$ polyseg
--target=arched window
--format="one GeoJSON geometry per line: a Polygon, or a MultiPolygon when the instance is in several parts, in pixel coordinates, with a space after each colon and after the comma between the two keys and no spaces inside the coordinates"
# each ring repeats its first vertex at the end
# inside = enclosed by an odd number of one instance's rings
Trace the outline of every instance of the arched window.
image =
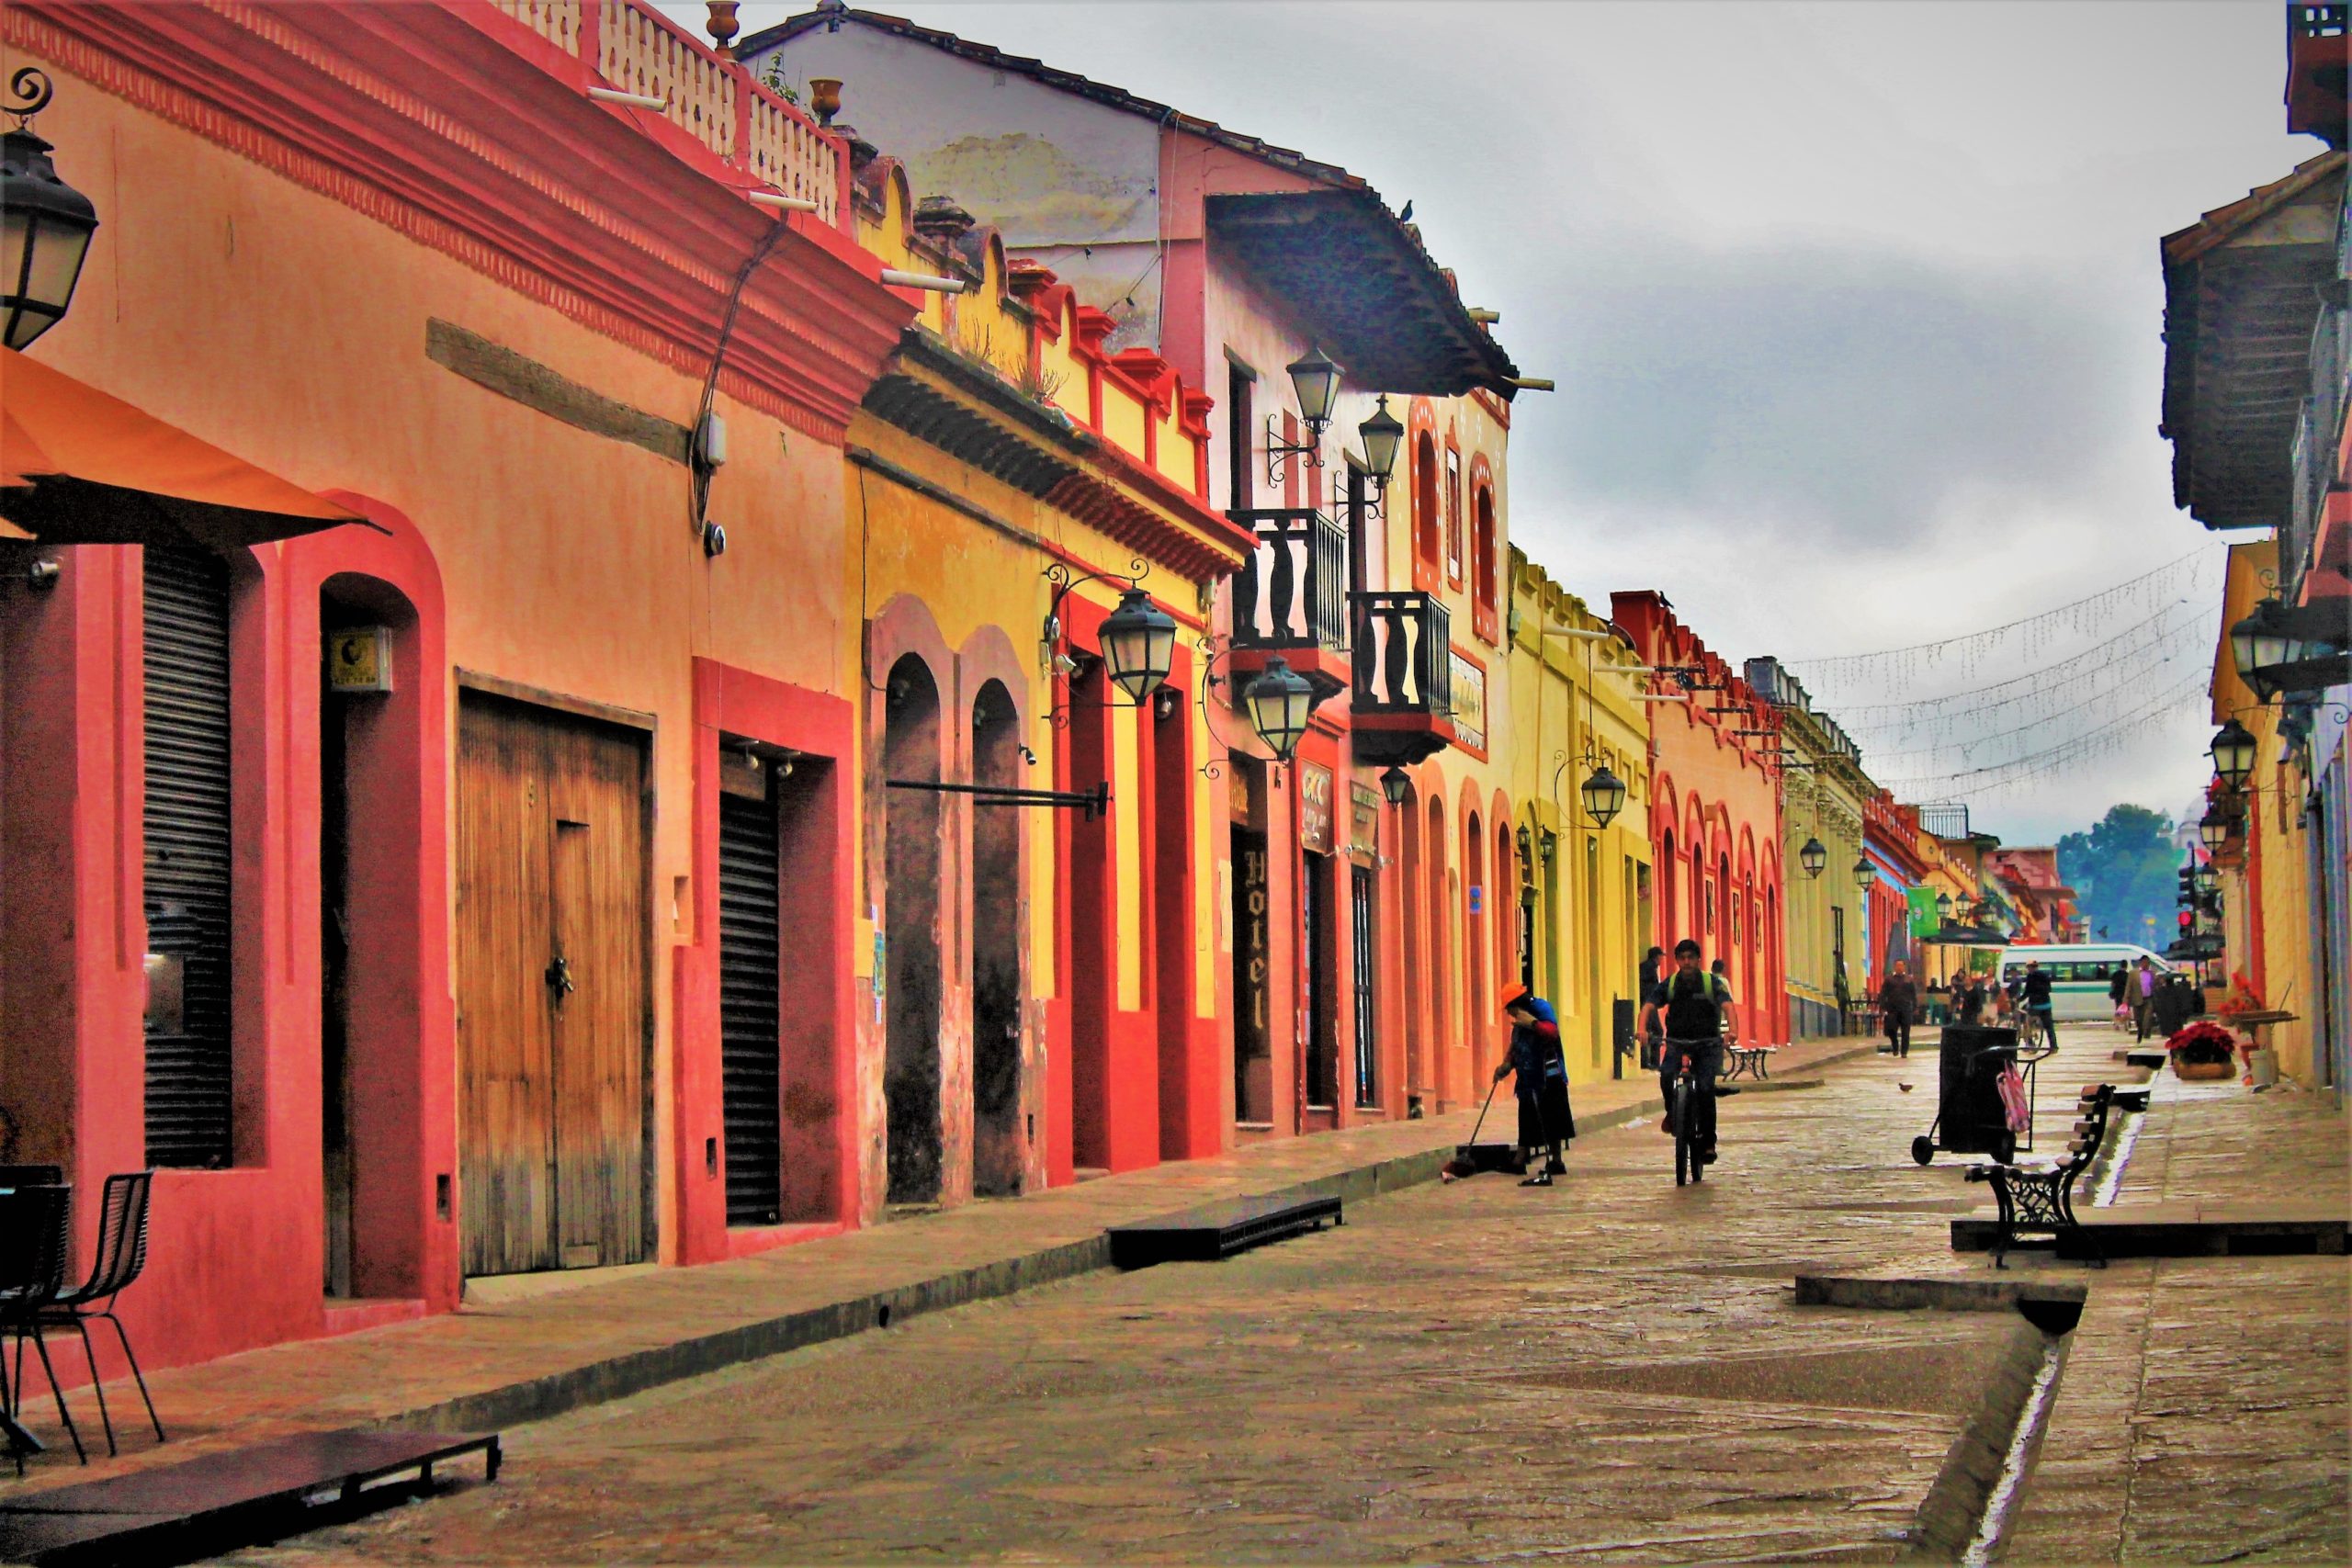
{"type": "Polygon", "coordinates": [[[1436,448],[1432,434],[1423,430],[1417,438],[1413,462],[1414,505],[1413,514],[1416,554],[1432,566],[1438,561],[1440,547],[1439,505],[1439,473],[1436,448]]]}
{"type": "Polygon", "coordinates": [[[1497,535],[1492,490],[1482,484],[1476,491],[1474,504],[1472,583],[1475,630],[1490,644],[1498,638],[1497,609],[1498,583],[1497,535]]]}

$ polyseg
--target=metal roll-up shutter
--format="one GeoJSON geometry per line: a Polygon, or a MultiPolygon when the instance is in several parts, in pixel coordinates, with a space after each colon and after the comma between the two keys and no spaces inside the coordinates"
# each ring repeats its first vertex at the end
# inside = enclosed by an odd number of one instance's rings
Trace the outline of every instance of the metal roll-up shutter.
{"type": "Polygon", "coordinates": [[[720,794],[718,854],[720,1013],[727,1214],[729,1224],[773,1224],[781,1219],[779,1010],[780,942],[778,900],[780,852],[776,808],[769,799],[720,794]]]}
{"type": "Polygon", "coordinates": [[[144,550],[144,901],[150,952],[181,961],[182,1013],[177,1032],[150,1032],[145,1039],[145,1135],[148,1163],[161,1167],[223,1167],[232,1158],[230,971],[231,885],[230,579],[225,560],[198,548],[149,545],[144,550]]]}

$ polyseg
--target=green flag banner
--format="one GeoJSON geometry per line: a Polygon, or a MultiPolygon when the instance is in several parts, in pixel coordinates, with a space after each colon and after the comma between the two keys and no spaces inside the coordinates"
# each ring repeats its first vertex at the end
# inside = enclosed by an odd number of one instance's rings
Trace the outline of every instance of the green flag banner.
{"type": "Polygon", "coordinates": [[[1910,888],[1907,895],[1909,933],[1916,937],[1932,936],[1940,929],[1941,921],[1936,907],[1937,891],[1932,886],[1910,888]]]}

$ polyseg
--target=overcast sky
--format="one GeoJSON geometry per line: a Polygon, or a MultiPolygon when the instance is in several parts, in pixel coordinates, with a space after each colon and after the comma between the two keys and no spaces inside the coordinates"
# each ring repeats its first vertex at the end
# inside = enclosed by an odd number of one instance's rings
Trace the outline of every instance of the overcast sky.
{"type": "MultiPolygon", "coordinates": [[[[1502,311],[1499,333],[1525,374],[1556,378],[1560,391],[1520,397],[1509,474],[1512,537],[1567,584],[1604,604],[1611,588],[1658,585],[1713,647],[1733,658],[1839,654],[1964,633],[2072,600],[2196,549],[2222,547],[2169,502],[2169,447],[2156,436],[2162,349],[2157,239],[2323,150],[2283,130],[2283,9],[2276,4],[1955,4],[1250,3],[1094,0],[1092,4],[900,1],[876,7],[1122,86],[1356,171],[1414,218],[1470,301],[1502,311]]],[[[2200,694],[2144,727],[2123,754],[1976,801],[1977,821],[2016,842],[2050,838],[2127,799],[2177,813],[2209,774],[2200,694]]],[[[2148,612],[1969,671],[1936,671],[1911,688],[1814,683],[1830,707],[1980,686],[2099,641],[2148,612]]],[[[2161,694],[2170,679],[2094,697],[2085,728],[2161,694]]],[[[2063,719],[1972,761],[2064,741],[2063,719]]],[[[744,4],[747,33],[805,7],[744,4]]],[[[1909,758],[1879,769],[1889,780],[1927,772],[1909,758]]],[[[701,5],[669,10],[699,28],[701,5]]]]}

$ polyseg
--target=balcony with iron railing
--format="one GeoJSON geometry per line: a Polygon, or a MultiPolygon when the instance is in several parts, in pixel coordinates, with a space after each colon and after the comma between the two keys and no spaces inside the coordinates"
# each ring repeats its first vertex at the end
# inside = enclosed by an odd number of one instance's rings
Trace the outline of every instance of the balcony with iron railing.
{"type": "Polygon", "coordinates": [[[1256,537],[1251,557],[1232,581],[1231,627],[1238,669],[1248,670],[1275,652],[1318,688],[1318,701],[1336,694],[1349,685],[1347,606],[1350,567],[1347,529],[1331,517],[1309,508],[1234,510],[1227,516],[1256,537]]]}
{"type": "Polygon", "coordinates": [[[1351,714],[1356,761],[1372,765],[1417,762],[1453,742],[1452,650],[1449,611],[1437,596],[1425,591],[1379,590],[1351,592],[1351,714]]]}
{"type": "Polygon", "coordinates": [[[492,6],[587,69],[611,88],[660,100],[663,107],[642,111],[660,116],[718,158],[780,195],[814,203],[820,222],[846,230],[845,159],[839,141],[807,115],[641,0],[492,0],[492,6]]]}

